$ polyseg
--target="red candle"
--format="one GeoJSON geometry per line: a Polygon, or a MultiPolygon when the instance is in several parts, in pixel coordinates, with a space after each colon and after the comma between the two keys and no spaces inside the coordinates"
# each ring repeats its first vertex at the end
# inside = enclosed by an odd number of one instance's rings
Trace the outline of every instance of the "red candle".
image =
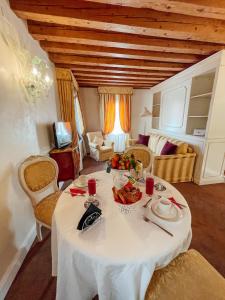
{"type": "Polygon", "coordinates": [[[154,179],[151,177],[147,177],[146,180],[146,194],[151,195],[153,194],[154,188],[154,179]]]}
{"type": "Polygon", "coordinates": [[[88,191],[90,196],[93,195],[97,194],[96,193],[96,180],[93,178],[92,178],[88,180],[88,191]]]}

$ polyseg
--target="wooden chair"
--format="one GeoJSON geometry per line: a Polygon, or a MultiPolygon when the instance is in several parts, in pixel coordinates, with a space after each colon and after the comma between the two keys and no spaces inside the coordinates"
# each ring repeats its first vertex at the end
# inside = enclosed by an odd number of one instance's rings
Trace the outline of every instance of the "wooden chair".
{"type": "Polygon", "coordinates": [[[145,300],[206,300],[204,299],[213,300],[225,300],[225,280],[197,251],[192,249],[180,255],[167,266],[165,268],[155,271],[151,280],[145,296],[145,300]]]}
{"type": "Polygon", "coordinates": [[[38,240],[41,241],[42,237],[41,226],[51,229],[52,217],[57,201],[61,193],[57,185],[58,169],[58,165],[52,158],[43,156],[30,156],[20,165],[19,170],[19,177],[21,185],[23,189],[29,197],[31,201],[33,207],[34,213],[36,220],[36,227],[38,240]]]}
{"type": "Polygon", "coordinates": [[[153,160],[153,156],[151,152],[148,147],[142,146],[134,146],[130,147],[125,150],[125,154],[132,155],[130,154],[134,154],[136,160],[140,160],[142,162],[143,166],[143,168],[147,171],[151,171],[152,169],[153,160]]]}

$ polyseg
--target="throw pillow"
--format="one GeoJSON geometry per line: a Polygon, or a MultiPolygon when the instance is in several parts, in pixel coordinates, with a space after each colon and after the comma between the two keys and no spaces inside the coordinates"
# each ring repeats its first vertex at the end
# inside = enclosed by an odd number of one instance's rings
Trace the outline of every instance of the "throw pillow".
{"type": "Polygon", "coordinates": [[[142,145],[148,146],[148,142],[150,137],[149,135],[145,135],[139,134],[139,138],[137,144],[144,144],[142,145]]]}
{"type": "Polygon", "coordinates": [[[100,146],[100,148],[103,144],[103,138],[96,136],[94,136],[94,138],[93,143],[94,143],[100,146]]]}
{"type": "Polygon", "coordinates": [[[186,154],[188,149],[188,144],[186,143],[181,142],[180,144],[179,142],[177,149],[176,150],[176,154],[186,154]]]}
{"type": "Polygon", "coordinates": [[[160,137],[156,146],[155,153],[157,155],[161,155],[161,152],[163,148],[167,141],[167,138],[165,137],[160,137]]]}
{"type": "Polygon", "coordinates": [[[104,140],[104,146],[109,147],[110,147],[111,149],[112,145],[113,142],[109,140],[104,140]]]}
{"type": "Polygon", "coordinates": [[[167,141],[163,148],[162,147],[161,155],[171,155],[176,153],[177,145],[174,144],[167,141]]]}
{"type": "Polygon", "coordinates": [[[149,141],[149,142],[148,146],[153,153],[157,152],[156,151],[156,147],[158,143],[160,136],[155,134],[151,134],[149,141]]]}

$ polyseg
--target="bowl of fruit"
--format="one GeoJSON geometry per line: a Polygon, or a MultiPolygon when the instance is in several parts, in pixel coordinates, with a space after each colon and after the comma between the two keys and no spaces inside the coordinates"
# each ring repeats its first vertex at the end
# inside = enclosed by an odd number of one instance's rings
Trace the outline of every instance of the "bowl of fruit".
{"type": "Polygon", "coordinates": [[[114,186],[112,189],[115,202],[118,207],[122,213],[127,214],[131,213],[132,211],[136,210],[137,204],[141,199],[142,197],[142,193],[139,188],[135,187],[131,182],[127,182],[123,187],[119,189],[114,186]]]}
{"type": "Polygon", "coordinates": [[[136,165],[137,163],[133,154],[129,155],[131,156],[124,154],[114,154],[114,156],[109,160],[108,165],[112,170],[115,170],[121,172],[126,172],[136,168],[136,165]]]}

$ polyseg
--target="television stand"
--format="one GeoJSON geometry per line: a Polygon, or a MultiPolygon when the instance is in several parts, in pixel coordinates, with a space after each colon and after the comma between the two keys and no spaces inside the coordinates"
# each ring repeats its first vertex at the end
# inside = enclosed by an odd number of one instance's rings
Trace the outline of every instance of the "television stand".
{"type": "Polygon", "coordinates": [[[49,152],[49,156],[52,158],[57,162],[59,170],[58,178],[58,182],[62,181],[73,180],[75,179],[77,174],[79,174],[79,159],[80,161],[79,147],[77,146],[72,146],[70,145],[68,146],[60,149],[54,148],[49,152]]]}

